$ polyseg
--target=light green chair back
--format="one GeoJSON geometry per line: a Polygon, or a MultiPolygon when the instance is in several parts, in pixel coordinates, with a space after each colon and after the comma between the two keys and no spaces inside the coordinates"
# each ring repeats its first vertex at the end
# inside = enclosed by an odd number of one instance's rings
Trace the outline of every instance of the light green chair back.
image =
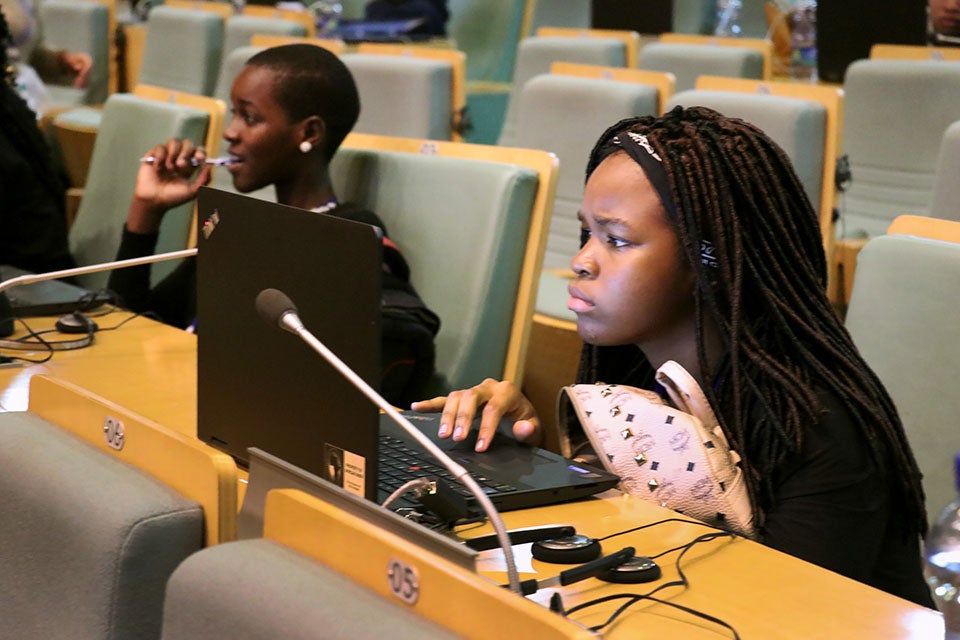
{"type": "Polygon", "coordinates": [[[306,27],[301,23],[279,18],[244,15],[231,16],[226,22],[224,35],[223,56],[227,56],[231,52],[238,47],[250,45],[252,36],[256,34],[263,34],[306,37],[307,33],[306,27]]]}
{"type": "Polygon", "coordinates": [[[360,99],[361,111],[354,130],[361,133],[440,140],[450,140],[452,135],[453,109],[453,66],[444,61],[413,57],[359,53],[346,53],[340,57],[355,79],[360,99]]]}
{"type": "MultiPolygon", "coordinates": [[[[114,260],[133,193],[140,157],[155,144],[175,137],[201,141],[205,139],[208,117],[206,112],[178,105],[144,99],[128,94],[114,94],[106,101],[92,156],[86,185],[76,219],[69,233],[70,251],[79,265],[95,264],[114,260]]],[[[187,248],[193,205],[189,203],[167,212],[162,224],[157,249],[157,253],[187,248]]],[[[106,285],[110,273],[104,272],[81,276],[77,279],[86,287],[96,289],[106,285]]],[[[155,282],[173,268],[172,262],[153,266],[152,273],[155,282]]]]}
{"type": "Polygon", "coordinates": [[[960,220],[960,171],[960,119],[949,126],[945,132],[941,143],[935,173],[932,200],[930,208],[930,216],[950,220],[960,220]]]}
{"type": "Polygon", "coordinates": [[[38,6],[43,23],[45,44],[48,48],[87,53],[91,56],[92,66],[88,75],[88,83],[85,89],[77,89],[70,85],[48,84],[54,106],[77,104],[102,104],[107,98],[109,86],[109,43],[112,36],[109,32],[109,12],[106,5],[96,2],[78,2],[74,0],[47,0],[38,6]]]}
{"type": "Polygon", "coordinates": [[[711,108],[731,117],[740,118],[760,128],[786,152],[803,184],[807,195],[815,210],[819,209],[822,196],[827,117],[826,109],[822,104],[809,100],[753,93],[735,92],[693,89],[674,94],[667,104],[667,111],[680,104],[685,107],[702,106],[711,108]]]}
{"type": "Polygon", "coordinates": [[[0,562],[0,618],[4,638],[43,638],[47,640],[155,640],[160,635],[164,590],[168,578],[182,560],[203,547],[203,508],[135,467],[104,452],[62,428],[29,412],[6,412],[0,415],[0,562]]]}
{"type": "Polygon", "coordinates": [[[539,178],[534,170],[517,165],[454,157],[344,147],[337,153],[332,164],[332,176],[339,199],[360,204],[380,215],[392,240],[398,244],[411,267],[413,283],[428,306],[441,317],[441,329],[436,339],[439,391],[467,388],[488,377],[503,378],[524,260],[539,178]]]}
{"type": "Polygon", "coordinates": [[[865,360],[874,370],[893,398],[923,476],[928,516],[934,515],[956,496],[953,475],[953,456],[960,448],[960,398],[955,384],[960,375],[960,340],[956,339],[960,314],[960,243],[903,235],[882,235],[871,239],[859,254],[851,299],[846,317],[846,326],[865,360]]]}
{"type": "Polygon", "coordinates": [[[498,145],[515,146],[514,141],[519,133],[515,131],[518,106],[518,95],[526,83],[536,75],[549,73],[551,64],[558,61],[615,67],[627,67],[626,46],[622,40],[614,38],[593,37],[532,36],[521,41],[517,55],[517,62],[511,87],[502,129],[498,141],[498,145]]]}
{"type": "Polygon", "coordinates": [[[200,95],[213,95],[220,66],[224,34],[224,22],[221,16],[213,12],[160,5],[151,9],[147,23],[147,32],[139,78],[137,82],[200,95]]]}
{"type": "Polygon", "coordinates": [[[640,53],[639,68],[649,70],[673,73],[676,79],[675,90],[680,91],[694,88],[698,77],[702,75],[709,75],[759,79],[763,79],[764,65],[763,54],[756,50],[743,47],[723,46],[709,46],[668,42],[653,42],[644,46],[640,53]]]}
{"type": "Polygon", "coordinates": [[[717,14],[717,0],[673,0],[672,4],[671,25],[671,32],[678,33],[700,35],[712,35],[715,29],[717,14]]]}
{"type": "MultiPolygon", "coordinates": [[[[949,61],[863,59],[848,66],[844,84],[845,101],[843,135],[843,149],[849,158],[852,180],[841,201],[841,215],[838,225],[838,236],[852,238],[882,234],[895,217],[902,214],[926,214],[930,211],[935,173],[942,140],[949,125],[960,119],[960,62],[949,61]]],[[[956,175],[949,180],[956,182],[956,175]]]]}
{"type": "Polygon", "coordinates": [[[466,0],[449,0],[448,36],[467,57],[467,81],[511,82],[518,43],[526,35],[523,31],[526,5],[526,0],[504,0],[488,1],[466,0]]]}
{"type": "Polygon", "coordinates": [[[530,32],[535,33],[538,27],[558,27],[588,29],[592,26],[592,4],[590,0],[536,0],[535,2],[530,32]]]}

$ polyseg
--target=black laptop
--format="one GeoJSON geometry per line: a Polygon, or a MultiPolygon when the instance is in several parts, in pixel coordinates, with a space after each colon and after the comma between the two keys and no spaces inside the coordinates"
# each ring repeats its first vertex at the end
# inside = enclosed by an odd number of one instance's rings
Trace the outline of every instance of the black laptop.
{"type": "MultiPolygon", "coordinates": [[[[256,312],[255,299],[264,288],[280,289],[293,300],[306,327],[374,388],[379,377],[379,334],[382,237],[372,226],[205,187],[199,194],[198,311],[198,436],[246,465],[249,446],[261,449],[370,500],[383,501],[385,489],[379,483],[398,469],[380,469],[380,442],[410,447],[406,465],[425,475],[441,475],[442,469],[401,429],[379,413],[378,408],[298,337],[268,325],[256,312]]],[[[502,509],[526,508],[588,496],[614,486],[618,479],[604,471],[580,465],[544,450],[515,443],[506,436],[497,436],[488,452],[475,453],[470,442],[441,441],[444,447],[483,484],[493,503],[502,509]]],[[[438,415],[409,414],[424,433],[436,439],[438,415]]]]}
{"type": "MultiPolygon", "coordinates": [[[[112,300],[107,291],[91,291],[61,280],[48,280],[17,286],[6,290],[5,294],[9,301],[12,312],[15,317],[32,317],[68,314],[78,310],[89,310],[112,300]]],[[[35,274],[12,266],[6,265],[0,267],[0,281],[6,281],[21,276],[35,274]]]]}

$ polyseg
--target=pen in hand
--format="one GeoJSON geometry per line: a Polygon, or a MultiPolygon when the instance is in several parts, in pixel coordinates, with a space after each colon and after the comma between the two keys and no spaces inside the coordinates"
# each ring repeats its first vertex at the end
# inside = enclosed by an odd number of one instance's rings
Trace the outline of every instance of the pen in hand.
{"type": "MultiPolygon", "coordinates": [[[[203,162],[206,164],[210,164],[220,166],[228,165],[237,161],[233,156],[220,156],[222,157],[206,158],[203,162]]],[[[140,163],[154,163],[157,159],[153,156],[147,156],[140,159],[140,163]]],[[[192,166],[199,166],[200,162],[197,158],[193,157],[189,161],[192,166]]]]}

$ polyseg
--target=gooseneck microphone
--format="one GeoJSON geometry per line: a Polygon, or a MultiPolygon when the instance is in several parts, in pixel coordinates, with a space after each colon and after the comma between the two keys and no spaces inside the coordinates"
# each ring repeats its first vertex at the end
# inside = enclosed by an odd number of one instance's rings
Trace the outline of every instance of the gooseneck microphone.
{"type": "Polygon", "coordinates": [[[509,587],[513,592],[522,593],[509,536],[499,514],[491,501],[464,467],[457,463],[403,416],[375,390],[305,327],[292,300],[284,293],[276,289],[267,288],[261,291],[256,298],[256,310],[268,324],[297,335],[310,346],[431,454],[444,465],[451,474],[471,491],[483,509],[495,531],[505,557],[509,587]]]}
{"type": "Polygon", "coordinates": [[[21,285],[76,276],[165,261],[194,256],[198,253],[195,248],[128,259],[108,262],[37,274],[27,274],[8,279],[0,283],[0,292],[21,285]]]}

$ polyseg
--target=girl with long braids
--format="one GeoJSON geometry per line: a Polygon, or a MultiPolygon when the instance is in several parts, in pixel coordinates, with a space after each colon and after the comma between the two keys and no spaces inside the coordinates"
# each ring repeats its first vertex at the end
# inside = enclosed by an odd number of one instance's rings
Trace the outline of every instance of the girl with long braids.
{"type": "Polygon", "coordinates": [[[10,34],[4,14],[0,11],[0,72],[3,76],[0,82],[0,263],[15,266],[34,273],[69,268],[75,265],[68,251],[65,209],[65,182],[37,122],[36,114],[30,110],[14,86],[15,71],[7,55],[10,34]]]}
{"type": "MultiPolygon", "coordinates": [[[[629,119],[612,126],[600,138],[590,155],[581,211],[583,246],[574,259],[568,307],[577,314],[578,333],[585,342],[577,382],[604,381],[655,390],[654,371],[671,359],[692,374],[706,394],[732,448],[739,452],[760,542],[917,603],[933,607],[921,570],[920,537],[927,529],[920,475],[890,396],[857,351],[825,294],[827,268],[817,217],[785,153],[756,127],[702,107],[678,108],[664,116],[629,119]]],[[[441,435],[463,440],[475,413],[483,411],[477,449],[485,449],[502,416],[514,420],[514,435],[522,441],[539,441],[542,426],[531,404],[512,383],[487,380],[475,387],[412,405],[416,411],[443,411],[441,435]]]]}

